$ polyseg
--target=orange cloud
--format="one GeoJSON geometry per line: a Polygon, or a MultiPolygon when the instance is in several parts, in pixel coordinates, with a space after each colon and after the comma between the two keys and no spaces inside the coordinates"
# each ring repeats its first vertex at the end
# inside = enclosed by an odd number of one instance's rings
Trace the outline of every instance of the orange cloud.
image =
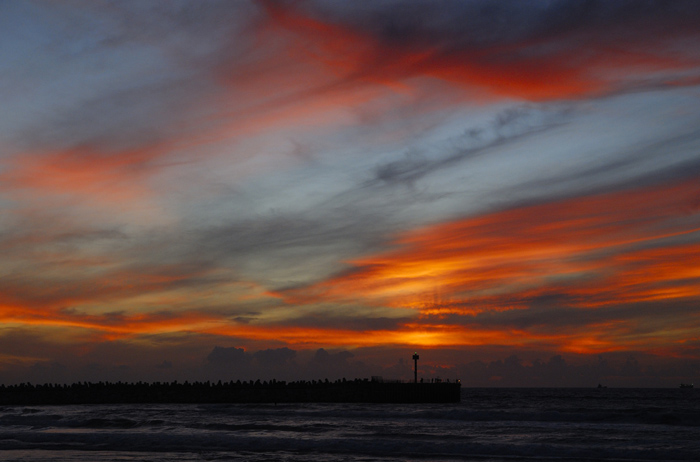
{"type": "Polygon", "coordinates": [[[119,205],[125,202],[137,202],[149,194],[143,183],[147,172],[154,168],[148,164],[161,154],[158,150],[140,149],[124,152],[106,153],[83,147],[79,148],[42,154],[25,153],[14,157],[8,164],[8,170],[2,174],[3,188],[14,191],[36,191],[49,195],[66,195],[101,204],[119,205]]]}
{"type": "MultiPolygon", "coordinates": [[[[400,346],[430,348],[489,346],[497,345],[521,348],[548,348],[577,353],[597,353],[621,350],[641,345],[641,341],[622,342],[602,330],[592,333],[584,326],[578,331],[561,334],[539,334],[520,329],[485,328],[474,325],[459,325],[431,324],[422,322],[408,323],[392,330],[372,330],[360,331],[338,328],[318,328],[294,326],[236,324],[221,317],[191,312],[139,314],[133,315],[85,315],[66,311],[41,313],[21,308],[2,306],[0,310],[0,320],[7,325],[18,324],[29,327],[55,327],[61,329],[78,328],[90,333],[90,341],[108,341],[130,339],[137,339],[141,336],[178,332],[184,332],[233,337],[241,341],[258,341],[281,342],[287,345],[306,348],[321,347],[351,347],[400,346]]],[[[65,334],[66,341],[72,336],[65,334]]]]}
{"type": "Polygon", "coordinates": [[[194,312],[170,312],[131,314],[114,314],[92,315],[71,310],[26,307],[14,305],[0,305],[0,321],[6,324],[17,324],[30,327],[41,326],[49,326],[63,328],[79,328],[94,332],[97,338],[104,340],[112,340],[144,334],[159,334],[167,332],[195,331],[213,323],[222,322],[221,316],[216,316],[194,312]]]}
{"type": "Polygon", "coordinates": [[[0,295],[5,303],[37,309],[57,310],[66,307],[74,307],[88,304],[108,306],[111,302],[128,299],[146,294],[162,294],[182,288],[194,290],[198,287],[205,287],[222,283],[222,276],[213,269],[170,265],[154,265],[146,267],[130,268],[122,261],[115,259],[106,259],[98,264],[80,267],[81,260],[76,262],[59,260],[55,265],[50,261],[41,261],[40,256],[35,262],[42,262],[44,269],[43,274],[30,281],[17,279],[14,284],[8,283],[0,287],[0,295]]]}
{"type": "Polygon", "coordinates": [[[267,325],[234,325],[222,326],[205,330],[209,333],[257,340],[271,340],[282,341],[291,345],[314,346],[341,346],[362,347],[386,345],[404,345],[428,347],[478,345],[497,343],[508,338],[504,332],[483,330],[483,331],[472,330],[461,326],[439,326],[407,324],[395,330],[376,330],[358,331],[341,329],[267,325]]]}
{"type": "MultiPolygon", "coordinates": [[[[566,333],[537,333],[523,329],[488,328],[474,324],[465,325],[433,324],[419,320],[415,322],[405,324],[391,330],[376,330],[358,331],[343,329],[253,325],[227,325],[204,329],[207,333],[244,339],[283,342],[288,345],[306,347],[364,347],[387,346],[420,347],[424,349],[439,348],[490,346],[496,345],[517,348],[545,348],[581,354],[589,354],[624,350],[651,346],[648,339],[643,340],[637,339],[622,340],[618,338],[628,330],[622,323],[616,321],[598,325],[596,330],[591,331],[591,326],[583,326],[566,333]]],[[[663,342],[651,342],[660,346],[663,342]]]]}
{"type": "Polygon", "coordinates": [[[696,202],[700,189],[697,181],[693,179],[682,184],[594,196],[514,209],[433,226],[406,233],[395,240],[396,250],[350,261],[348,270],[344,274],[312,286],[294,289],[281,293],[290,304],[361,299],[370,304],[418,309],[425,314],[442,312],[475,313],[486,310],[501,310],[527,306],[528,301],[553,291],[568,295],[568,303],[584,307],[654,300],[683,299],[700,296],[697,266],[699,247],[696,241],[688,242],[700,229],[696,202]]]}
{"type": "MultiPolygon", "coordinates": [[[[303,305],[316,303],[411,308],[418,315],[392,329],[295,326],[293,316],[283,325],[258,321],[240,325],[222,314],[192,311],[192,301],[202,292],[196,287],[221,287],[222,279],[216,270],[163,265],[135,270],[118,261],[106,260],[71,283],[70,270],[63,283],[49,274],[36,292],[25,287],[4,287],[0,318],[4,323],[86,329],[101,339],[133,338],[141,335],[183,331],[297,345],[357,347],[389,345],[408,345],[426,348],[498,345],[528,348],[552,348],[581,354],[626,349],[678,350],[670,345],[690,335],[675,319],[643,335],[636,331],[639,320],[592,318],[580,326],[559,327],[541,318],[536,326],[523,327],[505,319],[497,325],[481,324],[478,314],[527,308],[552,295],[570,308],[597,309],[635,303],[699,300],[700,256],[698,202],[700,183],[694,179],[682,183],[578,198],[502,211],[418,229],[398,236],[391,251],[350,261],[347,272],[317,284],[276,293],[287,304],[303,305]],[[122,306],[137,296],[139,313],[88,314],[94,306],[104,313],[111,306],[122,306]]],[[[62,271],[72,267],[60,264],[62,271]]],[[[265,296],[260,287],[257,296],[265,296]]]]}

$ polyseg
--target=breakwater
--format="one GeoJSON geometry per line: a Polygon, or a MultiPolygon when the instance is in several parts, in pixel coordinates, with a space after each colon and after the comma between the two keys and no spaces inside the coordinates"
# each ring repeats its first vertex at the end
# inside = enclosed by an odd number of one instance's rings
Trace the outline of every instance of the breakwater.
{"type": "Polygon", "coordinates": [[[88,404],[147,403],[355,403],[443,403],[460,402],[460,382],[420,383],[386,382],[357,379],[355,380],[287,382],[283,381],[217,382],[181,382],[130,383],[116,382],[78,383],[69,385],[53,384],[36,385],[24,384],[8,386],[0,385],[0,405],[88,404]]]}

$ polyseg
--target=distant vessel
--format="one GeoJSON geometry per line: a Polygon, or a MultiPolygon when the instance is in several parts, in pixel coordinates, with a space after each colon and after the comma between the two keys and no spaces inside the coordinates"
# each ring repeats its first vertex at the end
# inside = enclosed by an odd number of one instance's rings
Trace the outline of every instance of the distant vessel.
{"type": "Polygon", "coordinates": [[[688,384],[682,383],[680,386],[680,388],[694,388],[694,386],[691,382],[691,384],[688,384]]]}

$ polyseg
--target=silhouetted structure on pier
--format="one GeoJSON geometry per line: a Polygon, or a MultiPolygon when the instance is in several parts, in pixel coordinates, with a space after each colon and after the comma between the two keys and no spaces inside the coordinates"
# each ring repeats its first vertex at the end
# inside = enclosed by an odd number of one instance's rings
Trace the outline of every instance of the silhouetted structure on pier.
{"type": "Polygon", "coordinates": [[[417,371],[417,362],[419,358],[419,356],[416,351],[412,357],[414,361],[414,383],[418,384],[417,371]]]}

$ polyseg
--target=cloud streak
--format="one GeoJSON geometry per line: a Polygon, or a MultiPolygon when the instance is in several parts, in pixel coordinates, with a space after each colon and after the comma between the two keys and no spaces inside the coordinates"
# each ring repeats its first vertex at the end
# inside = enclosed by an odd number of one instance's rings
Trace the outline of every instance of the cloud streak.
{"type": "MultiPolygon", "coordinates": [[[[491,311],[527,310],[545,303],[581,309],[604,309],[609,306],[627,305],[632,312],[639,303],[697,300],[700,294],[697,289],[698,274],[693,263],[698,258],[698,180],[692,179],[679,184],[591,196],[502,211],[416,230],[398,237],[395,242],[395,250],[350,261],[348,269],[337,276],[313,285],[292,288],[280,293],[289,303],[346,302],[360,298],[369,304],[415,310],[435,322],[447,314],[465,315],[452,321],[478,325],[478,314],[491,311]]],[[[601,320],[586,326],[587,331],[600,330],[609,321],[601,320]]],[[[610,328],[615,326],[615,319],[610,319],[610,328]]],[[[529,334],[521,333],[520,338],[529,338],[529,334]]]]}
{"type": "Polygon", "coordinates": [[[582,2],[561,1],[540,5],[526,5],[516,2],[502,2],[497,5],[485,2],[443,2],[443,8],[434,8],[430,2],[415,2],[410,6],[387,2],[357,11],[322,2],[289,3],[265,1],[264,5],[274,26],[292,31],[303,39],[309,54],[337,70],[347,81],[361,81],[399,86],[403,80],[418,77],[436,78],[460,85],[474,86],[499,96],[514,96],[537,100],[598,94],[618,89],[627,80],[619,77],[618,69],[635,69],[638,78],[670,70],[672,76],[679,71],[697,69],[697,55],[672,52],[674,41],[699,39],[692,25],[700,12],[692,2],[680,2],[670,9],[662,2],[650,2],[641,8],[632,8],[623,2],[582,2]],[[649,32],[642,37],[640,30],[649,32]]]}

